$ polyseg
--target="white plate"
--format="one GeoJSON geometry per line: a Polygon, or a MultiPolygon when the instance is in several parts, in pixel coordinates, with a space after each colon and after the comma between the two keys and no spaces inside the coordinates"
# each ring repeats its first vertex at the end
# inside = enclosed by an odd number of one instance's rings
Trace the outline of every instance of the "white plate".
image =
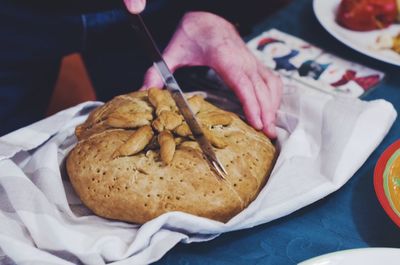
{"type": "Polygon", "coordinates": [[[346,45],[364,54],[376,59],[389,63],[400,66],[400,55],[393,51],[389,50],[379,50],[375,48],[377,44],[375,44],[377,37],[383,33],[387,33],[394,36],[400,32],[400,24],[392,25],[386,29],[363,32],[349,30],[340,26],[336,21],[336,12],[341,0],[313,0],[313,8],[317,18],[323,27],[331,34],[346,45]]]}
{"type": "Polygon", "coordinates": [[[376,265],[380,264],[389,265],[400,265],[400,249],[394,248],[363,248],[359,249],[346,250],[335,252],[310,259],[298,264],[301,265],[376,265]]]}

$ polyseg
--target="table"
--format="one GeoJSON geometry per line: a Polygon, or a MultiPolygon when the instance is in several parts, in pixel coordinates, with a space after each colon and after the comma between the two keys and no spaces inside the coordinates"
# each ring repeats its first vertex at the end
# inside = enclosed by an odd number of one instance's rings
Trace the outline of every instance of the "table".
{"type": "MultiPolygon", "coordinates": [[[[398,119],[384,140],[354,176],[338,191],[317,202],[290,215],[254,228],[224,234],[209,242],[187,244],[178,244],[156,264],[274,264],[294,264],[319,255],[340,250],[365,247],[400,247],[400,229],[387,217],[376,198],[373,186],[373,170],[379,156],[389,145],[399,138],[400,123],[398,119]]],[[[294,0],[290,5],[257,25],[254,29],[253,34],[246,38],[250,38],[268,29],[275,28],[299,37],[340,56],[380,70],[385,72],[387,77],[380,86],[365,96],[363,100],[385,99],[392,103],[399,113],[400,107],[400,81],[399,68],[370,59],[345,46],[328,34],[317,21],[312,10],[312,0],[294,0]]]]}

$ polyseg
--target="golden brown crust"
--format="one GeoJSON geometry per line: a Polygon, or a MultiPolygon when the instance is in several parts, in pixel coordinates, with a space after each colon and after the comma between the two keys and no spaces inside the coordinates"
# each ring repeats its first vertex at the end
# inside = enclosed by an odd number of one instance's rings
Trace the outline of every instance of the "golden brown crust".
{"type": "Polygon", "coordinates": [[[114,128],[136,128],[141,127],[145,125],[149,125],[151,120],[153,119],[151,112],[147,112],[133,113],[132,114],[126,113],[119,113],[115,112],[110,114],[105,121],[106,125],[107,125],[114,128]]]}
{"type": "Polygon", "coordinates": [[[165,90],[161,90],[156,88],[153,88],[148,91],[148,96],[149,100],[154,107],[156,108],[156,113],[158,117],[163,111],[172,111],[175,105],[174,101],[169,93],[165,90]]]}
{"type": "Polygon", "coordinates": [[[209,127],[218,125],[227,126],[231,124],[233,119],[232,116],[228,115],[224,114],[226,113],[214,112],[203,112],[203,115],[199,114],[198,117],[198,118],[203,125],[209,127]]]}
{"type": "Polygon", "coordinates": [[[154,134],[152,129],[149,125],[145,125],[134,132],[132,134],[127,140],[124,144],[120,145],[118,149],[114,153],[113,157],[134,155],[138,153],[144,149],[150,142],[154,134]]]}
{"type": "Polygon", "coordinates": [[[173,130],[177,127],[182,124],[183,118],[183,117],[178,114],[178,113],[170,111],[162,111],[158,116],[153,122],[152,124],[155,129],[159,132],[161,132],[165,130],[169,130],[169,131],[173,130]]]}
{"type": "Polygon", "coordinates": [[[175,128],[174,131],[176,134],[182,137],[188,137],[192,134],[189,127],[187,123],[182,123],[182,124],[175,128]]]}
{"type": "Polygon", "coordinates": [[[175,141],[172,135],[169,131],[162,131],[158,136],[158,140],[160,147],[160,153],[161,159],[167,166],[172,161],[175,151],[176,148],[175,141]]]}
{"type": "MultiPolygon", "coordinates": [[[[175,106],[158,91],[153,92],[152,98],[147,97],[147,92],[137,92],[117,97],[91,113],[85,123],[77,127],[76,132],[79,141],[77,145],[70,153],[67,160],[67,169],[72,184],[83,203],[100,216],[120,220],[138,223],[143,223],[166,212],[177,210],[225,222],[245,208],[256,196],[265,183],[272,165],[275,149],[269,140],[261,133],[256,131],[241,120],[234,114],[221,110],[198,97],[188,101],[196,102],[197,116],[202,124],[211,143],[216,147],[215,151],[217,156],[229,173],[225,182],[218,179],[204,159],[197,143],[190,138],[190,133],[178,133],[186,124],[181,120],[180,125],[174,126],[167,122],[161,132],[147,124],[134,130],[119,126],[115,128],[106,123],[109,117],[118,113],[129,113],[134,116],[138,113],[150,113],[155,119],[165,112],[171,112],[179,116],[175,106]],[[163,110],[157,114],[157,108],[163,110]],[[167,130],[167,126],[175,127],[167,130]]],[[[150,124],[154,125],[154,119],[150,124]]]]}
{"type": "Polygon", "coordinates": [[[188,102],[190,106],[192,111],[195,115],[200,112],[202,105],[204,101],[204,100],[201,96],[197,95],[194,96],[188,99],[188,102]]]}

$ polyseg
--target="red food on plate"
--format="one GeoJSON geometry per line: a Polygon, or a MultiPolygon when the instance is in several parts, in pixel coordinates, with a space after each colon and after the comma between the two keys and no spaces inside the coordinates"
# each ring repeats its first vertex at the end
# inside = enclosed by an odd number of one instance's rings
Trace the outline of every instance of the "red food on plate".
{"type": "Polygon", "coordinates": [[[396,0],[342,0],[339,6],[337,17],[337,22],[342,26],[352,30],[361,31],[365,31],[384,28],[395,22],[397,15],[397,7],[396,0]]]}

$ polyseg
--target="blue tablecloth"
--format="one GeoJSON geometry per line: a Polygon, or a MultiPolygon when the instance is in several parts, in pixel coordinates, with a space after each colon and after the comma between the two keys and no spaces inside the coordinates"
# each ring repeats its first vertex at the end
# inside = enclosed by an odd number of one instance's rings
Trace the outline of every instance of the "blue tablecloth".
{"type": "MultiPolygon", "coordinates": [[[[389,145],[400,137],[400,122],[398,119],[385,139],[349,182],[338,191],[319,201],[290,215],[272,222],[250,229],[224,234],[209,242],[189,244],[179,244],[163,257],[157,264],[271,264],[275,265],[284,264],[294,264],[316,256],[335,251],[354,248],[367,247],[400,247],[400,230],[387,216],[381,207],[376,197],[373,186],[373,170],[379,156],[389,145]]],[[[254,36],[270,28],[275,28],[290,33],[338,55],[385,72],[387,77],[381,85],[364,97],[365,101],[382,98],[392,102],[399,113],[400,109],[400,68],[379,62],[362,55],[345,46],[328,34],[322,27],[316,19],[312,9],[312,0],[294,0],[289,6],[256,26],[254,30],[254,36]]]]}

